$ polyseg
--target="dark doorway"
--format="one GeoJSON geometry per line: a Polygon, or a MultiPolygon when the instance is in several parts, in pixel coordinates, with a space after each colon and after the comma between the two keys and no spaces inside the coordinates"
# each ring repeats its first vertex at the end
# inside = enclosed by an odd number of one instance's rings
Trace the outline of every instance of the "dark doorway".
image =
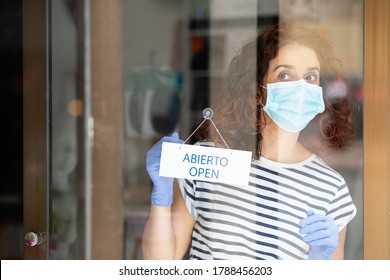
{"type": "Polygon", "coordinates": [[[0,82],[1,106],[0,110],[1,130],[0,144],[1,150],[0,211],[0,259],[21,259],[23,256],[23,241],[22,237],[23,219],[23,67],[22,12],[22,0],[6,0],[1,2],[0,7],[0,49],[1,63],[0,82]]]}

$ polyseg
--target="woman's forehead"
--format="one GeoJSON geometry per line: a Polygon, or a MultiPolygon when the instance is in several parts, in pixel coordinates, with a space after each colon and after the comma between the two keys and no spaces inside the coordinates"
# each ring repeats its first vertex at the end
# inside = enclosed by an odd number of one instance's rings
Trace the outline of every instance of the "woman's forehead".
{"type": "Polygon", "coordinates": [[[280,65],[285,65],[289,67],[295,68],[297,70],[305,70],[311,68],[320,68],[320,63],[316,53],[313,49],[306,46],[295,43],[292,44],[284,45],[279,50],[276,57],[270,61],[270,71],[274,71],[280,65]]]}

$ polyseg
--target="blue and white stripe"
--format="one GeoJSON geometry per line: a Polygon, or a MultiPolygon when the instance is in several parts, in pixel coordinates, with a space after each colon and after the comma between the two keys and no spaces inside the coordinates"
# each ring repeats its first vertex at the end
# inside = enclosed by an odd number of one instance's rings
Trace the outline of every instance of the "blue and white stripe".
{"type": "Polygon", "coordinates": [[[328,166],[316,154],[304,161],[296,164],[282,164],[262,158],[253,162],[251,167],[250,182],[247,186],[194,181],[179,179],[179,183],[183,197],[189,212],[196,221],[193,232],[190,255],[191,259],[307,259],[310,246],[301,240],[302,236],[299,232],[299,221],[306,216],[306,211],[311,210],[332,217],[341,231],[354,216],[357,212],[343,177],[328,166]]]}

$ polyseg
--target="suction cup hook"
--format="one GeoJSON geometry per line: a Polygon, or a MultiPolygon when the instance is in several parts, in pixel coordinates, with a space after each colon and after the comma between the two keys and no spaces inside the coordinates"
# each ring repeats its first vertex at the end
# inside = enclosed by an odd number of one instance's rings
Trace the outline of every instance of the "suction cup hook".
{"type": "Polygon", "coordinates": [[[213,113],[214,114],[212,109],[210,108],[205,108],[202,112],[202,114],[205,120],[206,119],[211,119],[213,117],[213,113]]]}
{"type": "Polygon", "coordinates": [[[224,139],[216,126],[213,121],[212,118],[214,114],[213,110],[210,108],[205,108],[202,112],[203,117],[204,119],[194,131],[188,137],[183,143],[180,147],[186,143],[192,136],[202,125],[205,121],[210,121],[211,123],[214,127],[224,143],[226,147],[230,150],[230,149],[225,140],[224,139]]]}

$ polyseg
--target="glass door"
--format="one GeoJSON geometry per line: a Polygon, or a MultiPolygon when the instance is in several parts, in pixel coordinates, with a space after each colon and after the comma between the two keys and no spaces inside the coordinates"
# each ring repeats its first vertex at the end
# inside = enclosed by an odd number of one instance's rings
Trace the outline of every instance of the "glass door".
{"type": "MultiPolygon", "coordinates": [[[[216,94],[221,90],[231,60],[244,43],[268,26],[281,21],[300,22],[333,42],[335,55],[342,61],[343,79],[347,82],[354,128],[356,133],[354,140],[349,146],[333,153],[323,147],[323,143],[309,133],[305,135],[311,148],[344,177],[358,211],[348,228],[345,251],[345,259],[363,259],[363,41],[364,0],[269,1],[263,0],[222,1],[186,0],[158,1],[153,0],[73,1],[28,0],[23,2],[24,86],[24,225],[23,236],[25,240],[24,255],[25,259],[142,259],[142,236],[150,205],[150,193],[152,185],[145,168],[146,152],[162,137],[176,131],[191,144],[202,138],[201,131],[194,132],[202,120],[202,110],[207,107],[214,108],[219,101],[216,94]]],[[[335,100],[346,95],[344,84],[334,84],[335,100]]]]}
{"type": "MultiPolygon", "coordinates": [[[[318,155],[345,178],[358,211],[356,216],[348,226],[345,250],[345,259],[363,259],[363,128],[362,116],[363,98],[363,24],[364,2],[352,0],[344,1],[331,0],[325,1],[288,1],[216,0],[210,1],[194,0],[161,2],[151,1],[123,0],[123,4],[124,122],[124,179],[125,257],[132,259],[142,258],[140,243],[144,224],[149,212],[151,184],[144,163],[146,152],[162,137],[177,131],[183,140],[190,136],[188,144],[204,139],[202,128],[197,130],[198,125],[203,121],[202,110],[207,107],[215,108],[221,101],[220,91],[224,91],[225,81],[231,60],[250,39],[270,25],[280,22],[297,23],[311,29],[324,38],[332,42],[335,55],[340,59],[342,78],[329,87],[327,91],[329,103],[345,102],[350,104],[352,124],[356,134],[351,144],[337,151],[330,151],[315,127],[309,128],[302,135],[302,140],[310,150],[318,155]]],[[[248,78],[245,83],[254,82],[248,78]]],[[[227,131],[221,131],[222,135],[226,135],[227,131]]]]}
{"type": "Polygon", "coordinates": [[[87,1],[23,1],[24,107],[24,237],[24,259],[84,259],[91,258],[88,254],[88,219],[84,216],[89,214],[87,207],[88,195],[86,194],[85,165],[82,160],[84,148],[83,143],[84,120],[82,113],[81,97],[83,91],[77,89],[84,76],[82,65],[85,41],[79,42],[78,34],[84,30],[83,20],[84,16],[82,12],[87,1]]]}

